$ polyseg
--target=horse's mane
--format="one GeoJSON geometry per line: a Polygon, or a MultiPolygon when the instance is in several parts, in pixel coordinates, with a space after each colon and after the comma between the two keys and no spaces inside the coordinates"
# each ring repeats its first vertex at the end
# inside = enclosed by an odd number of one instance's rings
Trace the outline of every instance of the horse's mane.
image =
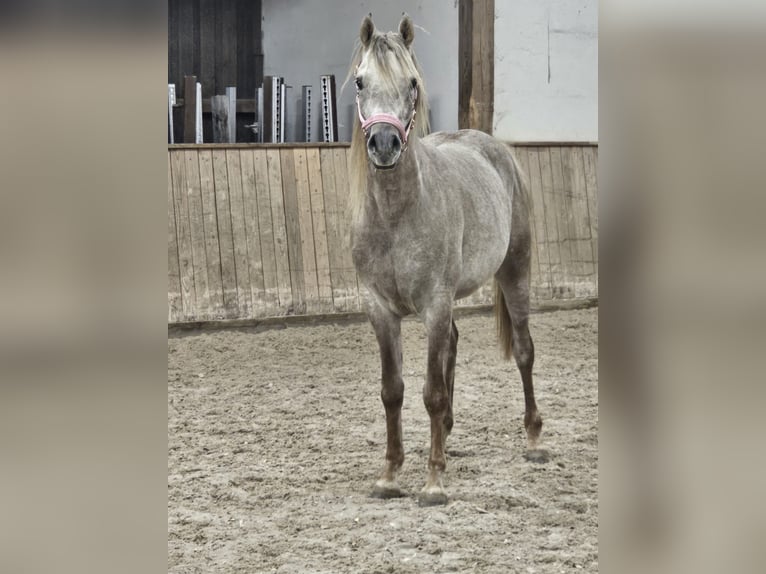
{"type": "MultiPolygon", "coordinates": [[[[428,98],[422,72],[412,49],[406,45],[400,35],[394,32],[382,33],[375,31],[366,50],[358,39],[352,57],[351,65],[343,86],[352,78],[366,51],[374,58],[381,74],[380,79],[393,89],[400,78],[397,74],[405,73],[408,78],[413,77],[417,79],[418,87],[418,96],[415,108],[416,113],[415,122],[410,138],[427,135],[429,131],[429,121],[428,98]],[[392,67],[392,61],[398,65],[392,67]]],[[[360,213],[367,190],[367,167],[368,159],[365,138],[359,119],[355,111],[349,166],[350,199],[349,204],[352,220],[356,220],[360,213]]]]}

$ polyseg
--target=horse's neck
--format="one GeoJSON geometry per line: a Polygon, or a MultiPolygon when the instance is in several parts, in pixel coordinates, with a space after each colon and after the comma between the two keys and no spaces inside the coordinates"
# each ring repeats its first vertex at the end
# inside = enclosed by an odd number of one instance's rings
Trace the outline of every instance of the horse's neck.
{"type": "Polygon", "coordinates": [[[369,167],[368,176],[369,201],[367,207],[369,217],[379,218],[385,222],[390,222],[398,220],[403,212],[416,208],[420,200],[421,187],[418,156],[421,150],[421,143],[414,137],[410,143],[410,147],[406,150],[395,168],[391,170],[382,170],[369,167]]]}

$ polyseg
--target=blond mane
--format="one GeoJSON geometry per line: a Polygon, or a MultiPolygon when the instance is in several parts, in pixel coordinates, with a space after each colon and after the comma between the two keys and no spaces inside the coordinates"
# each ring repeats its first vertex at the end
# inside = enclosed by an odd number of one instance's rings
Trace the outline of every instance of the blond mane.
{"type": "MultiPolygon", "coordinates": [[[[395,60],[407,76],[416,78],[418,83],[418,96],[415,107],[415,124],[410,138],[422,137],[429,133],[429,121],[428,98],[422,72],[412,49],[406,46],[400,35],[394,32],[382,33],[376,31],[372,37],[369,46],[366,50],[358,39],[352,57],[351,65],[344,86],[353,76],[365,53],[374,58],[381,75],[380,79],[393,87],[400,78],[394,76],[395,71],[390,67],[389,53],[393,53],[395,60]]],[[[348,165],[350,192],[349,204],[351,221],[356,221],[360,215],[367,189],[368,160],[365,137],[357,114],[355,112],[350,158],[348,165]]]]}

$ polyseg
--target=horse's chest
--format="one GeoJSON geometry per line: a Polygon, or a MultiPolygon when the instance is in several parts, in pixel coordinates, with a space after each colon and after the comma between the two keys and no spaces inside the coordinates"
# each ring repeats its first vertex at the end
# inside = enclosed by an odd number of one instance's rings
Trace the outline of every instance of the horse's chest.
{"type": "Polygon", "coordinates": [[[420,306],[420,301],[434,282],[433,269],[429,267],[427,253],[411,238],[403,239],[387,234],[365,234],[359,237],[352,250],[353,260],[361,280],[376,296],[388,302],[392,308],[400,312],[416,312],[420,306]]]}

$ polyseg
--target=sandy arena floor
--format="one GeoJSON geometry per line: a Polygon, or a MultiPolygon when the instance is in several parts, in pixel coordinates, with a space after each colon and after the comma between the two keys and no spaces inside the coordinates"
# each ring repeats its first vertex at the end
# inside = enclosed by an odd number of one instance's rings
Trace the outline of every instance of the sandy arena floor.
{"type": "Polygon", "coordinates": [[[220,573],[434,573],[438,572],[519,573],[597,572],[598,568],[598,388],[597,309],[536,313],[530,320],[536,348],[535,389],[544,422],[543,446],[551,452],[550,461],[540,465],[524,460],[523,393],[516,365],[502,361],[495,342],[494,318],[487,313],[457,319],[460,335],[455,382],[455,426],[449,440],[445,485],[451,501],[444,507],[420,508],[415,497],[425,481],[430,428],[421,395],[425,371],[425,329],[414,320],[403,323],[405,390],[403,421],[406,461],[399,482],[410,496],[385,502],[367,496],[382,469],[385,446],[384,410],[379,397],[379,367],[376,341],[368,323],[195,332],[168,337],[168,570],[173,573],[215,572],[220,573]]]}

